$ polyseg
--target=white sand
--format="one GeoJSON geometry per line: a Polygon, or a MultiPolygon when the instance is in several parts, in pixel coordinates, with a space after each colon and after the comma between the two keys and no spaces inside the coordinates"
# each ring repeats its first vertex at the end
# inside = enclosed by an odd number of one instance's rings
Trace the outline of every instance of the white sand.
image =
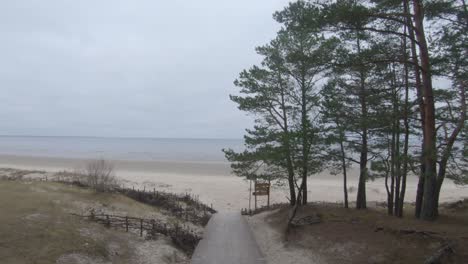
{"type": "MultiPolygon", "coordinates": [[[[230,174],[229,164],[221,162],[188,162],[166,161],[113,161],[117,176],[122,179],[127,186],[137,188],[156,189],[174,192],[189,192],[199,196],[201,200],[220,210],[238,210],[249,206],[249,182],[230,174]]],[[[71,170],[83,167],[85,160],[75,159],[36,157],[24,157],[5,155],[0,155],[0,167],[5,167],[21,169],[42,170],[53,172],[60,170],[71,170]]],[[[318,201],[339,202],[343,200],[342,178],[325,172],[318,175],[310,176],[308,184],[309,190],[308,194],[311,201],[318,201]]],[[[468,196],[468,188],[454,185],[452,181],[446,180],[442,188],[441,201],[454,201],[468,196]]],[[[386,201],[386,193],[383,179],[367,182],[367,197],[369,201],[386,201]]],[[[288,192],[286,187],[273,186],[271,203],[286,202],[288,192]]],[[[351,202],[355,200],[358,174],[358,170],[352,169],[348,180],[349,196],[351,202]]],[[[416,177],[410,177],[407,184],[406,201],[410,202],[414,201],[417,181],[416,177]]],[[[259,199],[259,205],[266,205],[266,197],[259,199]]]]}

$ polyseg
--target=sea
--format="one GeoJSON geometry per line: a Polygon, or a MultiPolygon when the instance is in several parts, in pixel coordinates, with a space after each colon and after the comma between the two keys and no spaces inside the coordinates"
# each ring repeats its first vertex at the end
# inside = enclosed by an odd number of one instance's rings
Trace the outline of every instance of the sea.
{"type": "Polygon", "coordinates": [[[158,161],[195,161],[218,162],[226,162],[222,148],[231,148],[235,150],[239,150],[243,149],[243,139],[200,139],[178,138],[132,138],[98,137],[56,136],[0,136],[0,155],[51,157],[88,159],[104,158],[102,159],[121,160],[158,161]]]}

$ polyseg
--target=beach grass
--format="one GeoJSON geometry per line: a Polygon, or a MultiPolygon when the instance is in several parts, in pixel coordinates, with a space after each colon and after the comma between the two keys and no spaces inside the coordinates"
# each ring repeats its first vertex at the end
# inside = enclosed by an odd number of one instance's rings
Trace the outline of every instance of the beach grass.
{"type": "MultiPolygon", "coordinates": [[[[77,258],[87,263],[133,263],[138,258],[147,256],[136,256],[137,246],[146,243],[154,243],[168,249],[166,254],[172,254],[171,246],[165,240],[149,242],[135,234],[127,233],[123,230],[108,228],[104,226],[73,215],[71,213],[85,214],[89,209],[97,205],[110,211],[116,211],[126,215],[131,215],[139,217],[148,216],[160,216],[158,208],[142,204],[122,195],[109,193],[97,193],[90,189],[53,182],[0,180],[0,258],[2,264],[40,263],[82,263],[77,258]]],[[[161,257],[158,252],[151,250],[150,254],[156,254],[155,258],[161,257]]]]}
{"type": "Polygon", "coordinates": [[[34,182],[29,183],[12,181],[0,181],[0,251],[2,258],[2,263],[53,263],[62,255],[73,252],[81,252],[88,255],[105,257],[106,253],[105,245],[90,238],[80,235],[79,231],[86,224],[65,212],[66,202],[61,199],[62,193],[73,193],[70,189],[59,184],[34,182]]]}

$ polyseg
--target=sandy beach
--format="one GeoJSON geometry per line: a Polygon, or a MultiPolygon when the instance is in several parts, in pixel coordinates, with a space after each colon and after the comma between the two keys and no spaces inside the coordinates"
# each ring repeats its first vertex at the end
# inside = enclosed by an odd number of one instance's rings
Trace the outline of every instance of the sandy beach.
{"type": "MultiPolygon", "coordinates": [[[[213,205],[217,210],[236,210],[249,207],[249,182],[230,173],[230,168],[228,162],[192,161],[137,161],[113,160],[117,177],[121,179],[123,184],[130,187],[163,190],[172,192],[191,193],[198,195],[203,202],[213,205]]],[[[87,160],[81,159],[18,156],[8,155],[0,155],[0,167],[33,170],[43,170],[51,173],[62,170],[75,170],[83,167],[87,160]]],[[[309,191],[309,200],[314,201],[342,202],[342,177],[338,175],[332,175],[326,171],[320,174],[311,176],[308,183],[309,191]]],[[[442,187],[441,202],[454,201],[468,196],[468,188],[456,185],[447,179],[442,187]]],[[[367,193],[368,201],[386,201],[386,193],[383,178],[367,182],[367,193]]],[[[276,186],[272,187],[271,203],[287,202],[287,189],[283,186],[276,186]]],[[[355,199],[358,173],[357,169],[350,169],[348,189],[351,203],[355,199]]],[[[406,201],[410,202],[414,201],[417,181],[416,177],[408,177],[406,201]]],[[[266,198],[262,197],[258,202],[260,206],[266,204],[266,198]]]]}

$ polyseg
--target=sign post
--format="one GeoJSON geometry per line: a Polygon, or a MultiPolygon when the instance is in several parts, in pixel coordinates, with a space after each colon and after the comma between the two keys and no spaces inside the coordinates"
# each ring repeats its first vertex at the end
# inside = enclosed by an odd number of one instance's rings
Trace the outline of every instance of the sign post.
{"type": "Polygon", "coordinates": [[[252,187],[252,180],[249,180],[250,185],[249,188],[249,215],[251,215],[252,214],[251,205],[252,187]]]}

